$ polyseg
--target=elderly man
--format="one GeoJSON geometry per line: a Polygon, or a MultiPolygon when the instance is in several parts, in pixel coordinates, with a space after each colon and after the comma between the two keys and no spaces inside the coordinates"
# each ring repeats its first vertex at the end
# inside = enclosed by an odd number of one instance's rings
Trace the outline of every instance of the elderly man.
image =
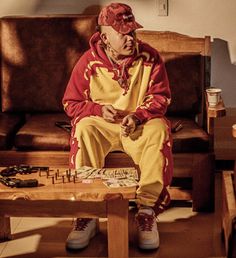
{"type": "MultiPolygon", "coordinates": [[[[139,239],[139,247],[143,249],[153,249],[159,247],[159,235],[157,227],[156,217],[168,204],[170,200],[166,187],[171,182],[173,166],[171,148],[170,126],[164,115],[170,102],[170,90],[166,71],[162,60],[157,51],[148,45],[136,39],[135,30],[142,27],[135,19],[130,7],[120,3],[112,3],[101,10],[98,18],[99,30],[90,38],[90,48],[80,59],[75,66],[64,95],[63,102],[65,111],[72,120],[70,163],[71,168],[78,168],[82,166],[90,166],[96,168],[102,168],[107,154],[112,151],[119,150],[128,154],[139,167],[141,172],[136,201],[139,209],[136,215],[136,219],[139,239]]],[[[89,244],[89,240],[96,234],[96,219],[88,219],[77,218],[75,227],[69,235],[66,244],[67,248],[78,249],[83,248],[89,244]]]]}

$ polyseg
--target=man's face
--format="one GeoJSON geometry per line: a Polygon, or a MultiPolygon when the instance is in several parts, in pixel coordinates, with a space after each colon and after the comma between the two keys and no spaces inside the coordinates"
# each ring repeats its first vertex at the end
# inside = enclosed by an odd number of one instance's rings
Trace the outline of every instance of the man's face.
{"type": "Polygon", "coordinates": [[[135,31],[133,31],[128,34],[122,34],[113,29],[111,26],[106,26],[103,32],[105,35],[104,39],[105,37],[104,43],[109,46],[110,43],[111,48],[115,50],[116,52],[120,57],[129,56],[133,54],[135,50],[136,44],[136,38],[135,31]]]}

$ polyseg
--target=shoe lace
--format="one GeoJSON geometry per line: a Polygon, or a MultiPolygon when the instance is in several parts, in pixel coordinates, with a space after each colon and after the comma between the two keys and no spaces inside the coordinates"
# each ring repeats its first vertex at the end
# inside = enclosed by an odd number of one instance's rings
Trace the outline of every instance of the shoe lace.
{"type": "Polygon", "coordinates": [[[84,231],[88,224],[92,219],[88,218],[77,218],[75,222],[75,225],[74,230],[79,231],[84,231]]]}
{"type": "Polygon", "coordinates": [[[150,215],[145,213],[139,212],[136,218],[136,220],[141,231],[152,231],[152,229],[154,222],[155,219],[153,215],[150,215]]]}

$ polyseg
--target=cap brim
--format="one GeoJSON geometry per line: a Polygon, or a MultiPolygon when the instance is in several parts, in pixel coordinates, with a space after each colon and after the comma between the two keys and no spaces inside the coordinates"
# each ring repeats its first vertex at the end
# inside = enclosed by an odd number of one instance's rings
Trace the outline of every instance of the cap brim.
{"type": "Polygon", "coordinates": [[[127,34],[137,29],[143,28],[144,27],[135,21],[131,21],[133,22],[126,23],[124,27],[124,25],[122,26],[114,26],[114,25],[112,26],[113,28],[114,29],[120,33],[123,34],[127,34]]]}

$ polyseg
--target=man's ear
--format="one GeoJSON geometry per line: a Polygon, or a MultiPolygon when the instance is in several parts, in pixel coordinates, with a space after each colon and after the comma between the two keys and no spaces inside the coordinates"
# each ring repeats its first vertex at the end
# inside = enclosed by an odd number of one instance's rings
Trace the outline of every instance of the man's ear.
{"type": "Polygon", "coordinates": [[[108,41],[107,36],[105,32],[101,32],[100,35],[100,37],[104,44],[107,44],[108,41]]]}

